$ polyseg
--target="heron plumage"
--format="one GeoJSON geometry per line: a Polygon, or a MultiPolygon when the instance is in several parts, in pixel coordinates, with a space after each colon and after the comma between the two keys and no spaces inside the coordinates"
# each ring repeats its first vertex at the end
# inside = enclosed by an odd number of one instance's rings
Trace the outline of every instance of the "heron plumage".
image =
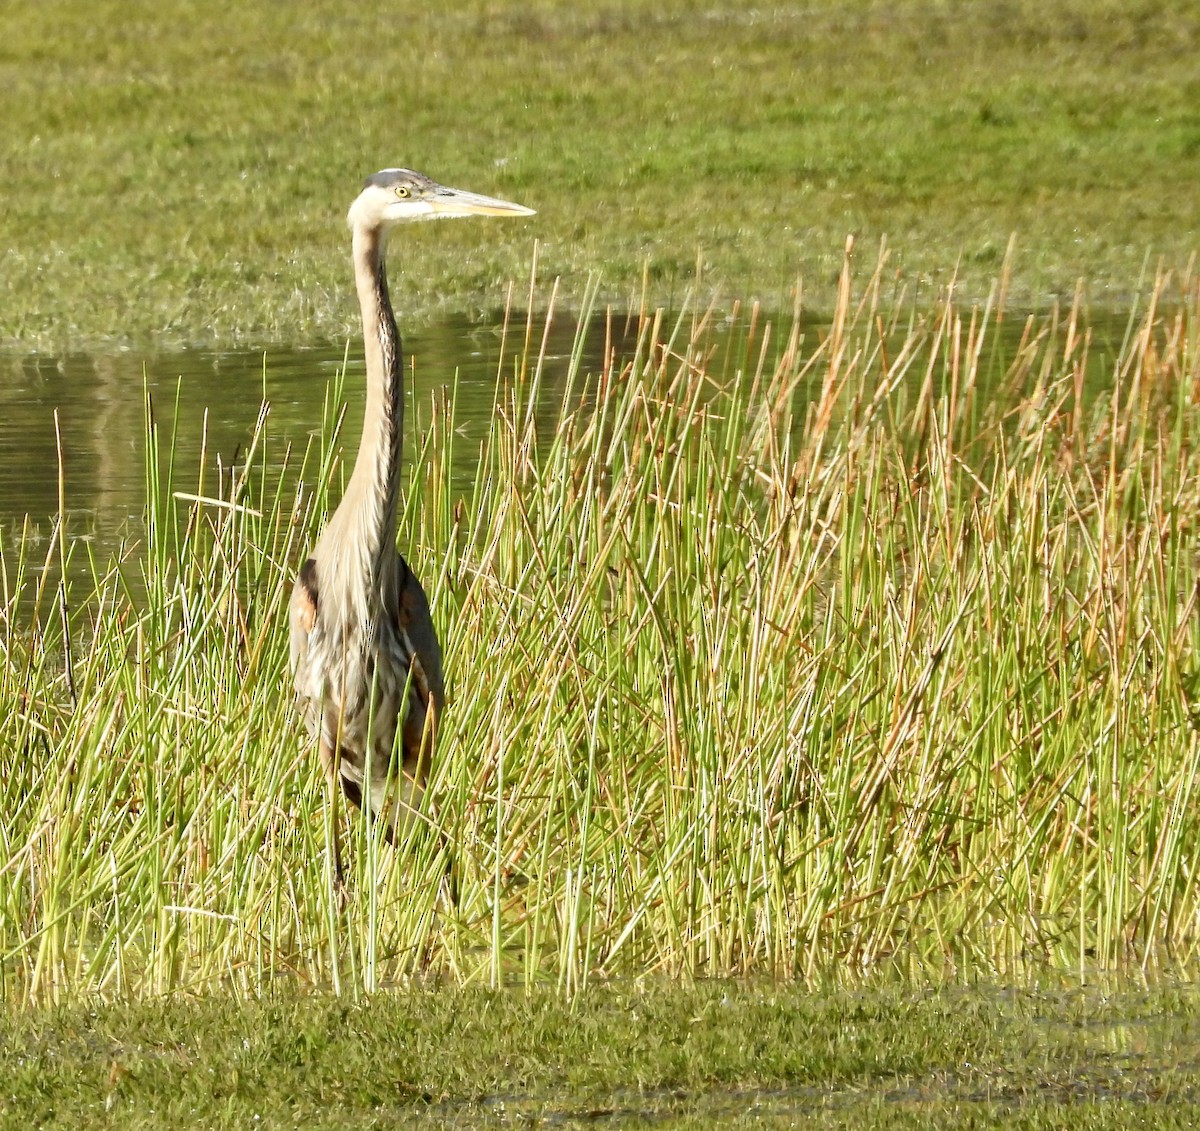
{"type": "Polygon", "coordinates": [[[362,439],[345,492],[298,574],[289,607],[291,664],[296,693],[328,774],[348,800],[384,822],[389,839],[418,804],[426,784],[439,718],[445,704],[441,653],[425,590],[395,546],[404,421],[403,363],[400,337],[390,299],[385,262],[386,233],[398,222],[470,215],[530,215],[523,206],[443,186],[411,170],[387,169],[368,177],[349,211],[354,275],[363,326],[367,393],[362,439]]]}

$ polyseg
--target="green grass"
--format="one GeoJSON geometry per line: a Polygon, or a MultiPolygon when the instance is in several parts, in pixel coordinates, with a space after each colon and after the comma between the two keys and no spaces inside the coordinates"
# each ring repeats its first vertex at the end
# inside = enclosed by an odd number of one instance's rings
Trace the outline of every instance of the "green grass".
{"type": "Polygon", "coordinates": [[[1032,957],[1066,970],[1123,969],[1192,956],[1200,910],[1190,847],[1197,841],[1196,505],[1196,281],[1169,281],[1109,355],[1074,310],[1030,321],[1005,362],[992,345],[1004,312],[945,307],[929,318],[883,303],[881,278],[846,275],[832,327],[806,334],[745,309],[643,318],[635,350],[591,374],[573,366],[557,418],[541,415],[540,324],[511,325],[496,411],[466,498],[450,488],[461,440],[450,393],[419,406],[401,540],[430,591],[445,645],[451,700],[427,813],[456,855],[462,899],[449,905],[437,839],[421,830],[395,855],[351,822],[352,898],[344,909],[332,898],[325,849],[332,819],[314,757],[290,710],[283,606],[341,467],[334,431],[336,389],[297,496],[264,471],[274,442],[266,410],[244,466],[231,481],[172,467],[170,437],[151,435],[147,539],[115,563],[79,561],[89,548],[53,537],[37,561],[25,541],[2,547],[0,993],[38,1001],[232,987],[254,995],[281,979],[348,993],[435,975],[463,985],[553,985],[570,997],[600,977],[752,975],[808,979],[880,968],[1005,970],[1032,957]],[[727,341],[725,372],[708,368],[716,327],[727,341]],[[56,590],[54,576],[83,566],[89,581],[56,590]],[[1084,380],[1096,363],[1112,369],[1105,393],[1084,380]]]}
{"type": "Polygon", "coordinates": [[[204,1125],[636,1120],[697,1127],[719,1119],[827,1126],[1188,1126],[1195,1122],[1194,998],[1168,987],[1130,996],[1128,976],[1193,960],[1200,932],[1196,789],[1200,750],[1197,278],[1143,271],[1143,263],[1186,264],[1195,249],[1198,18],[1146,4],[873,5],[714,11],[626,0],[587,14],[557,3],[404,11],[250,7],[211,15],[171,0],[153,5],[10,6],[0,17],[6,195],[0,219],[0,340],[21,348],[337,337],[353,330],[342,214],[363,173],[393,161],[540,209],[530,223],[423,227],[397,237],[397,288],[410,312],[498,303],[537,241],[541,274],[563,282],[512,324],[487,440],[467,453],[453,389],[416,404],[402,542],[435,600],[452,693],[427,816],[456,854],[461,899],[448,901],[438,838],[419,829],[396,855],[350,821],[350,899],[332,897],[326,852],[335,812],[291,708],[282,613],[291,578],[343,476],[335,388],[318,438],[275,475],[282,444],[267,406],[235,474],[176,466],[174,439],[147,422],[146,538],[110,561],[66,537],[5,536],[0,564],[0,1124],[204,1125]],[[575,361],[558,412],[545,412],[544,324],[589,317],[613,296],[638,330],[636,347],[589,372],[575,361]],[[1119,993],[976,994],[922,987],[1033,970],[1053,981],[1119,973],[1119,993]],[[885,236],[891,252],[874,274],[841,261],[848,231],[865,263],[885,236]],[[478,455],[474,485],[460,498],[461,466],[478,455]],[[831,312],[821,324],[789,317],[794,306],[831,312]],[[1115,337],[1106,310],[1134,309],[1115,337]],[[1040,310],[1013,332],[1013,308],[1040,310]]]}
{"type": "Polygon", "coordinates": [[[412,165],[449,182],[518,199],[540,211],[530,222],[414,228],[396,239],[409,312],[496,305],[538,241],[545,276],[562,275],[566,302],[578,307],[593,273],[619,301],[647,286],[651,303],[675,303],[700,270],[700,290],[788,311],[797,279],[809,306],[832,309],[845,234],[854,232],[869,258],[885,236],[894,252],[888,272],[929,301],[956,275],[965,295],[983,298],[1015,234],[1014,301],[1043,309],[1085,277],[1094,304],[1123,308],[1148,286],[1143,263],[1182,267],[1196,249],[1200,17],[1147,2],[879,3],[707,7],[647,0],[615,0],[599,9],[558,2],[374,9],[317,2],[298,12],[263,4],[204,9],[175,0],[88,4],[67,0],[49,7],[9,4],[0,15],[0,69],[5,91],[5,207],[0,213],[0,340],[47,349],[133,342],[338,339],[354,328],[343,215],[363,175],[391,162],[412,165]]]}
{"type": "Polygon", "coordinates": [[[1197,1021],[1196,993],[1184,988],[1060,990],[1051,985],[910,990],[890,984],[853,993],[716,982],[688,989],[651,981],[596,989],[567,1004],[552,993],[515,994],[437,989],[353,1001],[282,994],[254,1002],[218,997],[112,1005],[77,1005],[0,1015],[0,1127],[109,1125],[124,1127],[368,1126],[421,1124],[451,1127],[549,1122],[562,1125],[867,1127],[1184,1128],[1197,1119],[1200,1088],[1194,1057],[1197,1021]]]}

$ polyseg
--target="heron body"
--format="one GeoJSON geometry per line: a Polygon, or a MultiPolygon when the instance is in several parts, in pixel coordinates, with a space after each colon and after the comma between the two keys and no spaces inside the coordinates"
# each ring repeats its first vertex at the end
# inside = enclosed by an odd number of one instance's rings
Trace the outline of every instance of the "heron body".
{"type": "Polygon", "coordinates": [[[367,394],[362,439],[346,491],[299,572],[290,602],[291,666],[301,712],[318,743],[323,767],[351,803],[382,822],[389,840],[419,802],[426,783],[439,718],[445,703],[441,653],[424,590],[395,545],[404,417],[403,364],[400,339],[389,295],[384,252],[389,229],[405,221],[476,215],[531,215],[530,208],[446,187],[410,170],[387,169],[368,178],[349,212],[355,281],[364,331],[367,394]]]}

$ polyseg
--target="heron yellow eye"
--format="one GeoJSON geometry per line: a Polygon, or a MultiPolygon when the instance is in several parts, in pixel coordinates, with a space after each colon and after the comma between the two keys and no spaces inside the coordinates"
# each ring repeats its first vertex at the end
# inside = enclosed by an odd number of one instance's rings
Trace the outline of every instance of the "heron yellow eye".
{"type": "Polygon", "coordinates": [[[394,190],[397,197],[401,199],[407,199],[410,195],[410,190],[407,186],[401,185],[400,186],[396,186],[394,190]]]}

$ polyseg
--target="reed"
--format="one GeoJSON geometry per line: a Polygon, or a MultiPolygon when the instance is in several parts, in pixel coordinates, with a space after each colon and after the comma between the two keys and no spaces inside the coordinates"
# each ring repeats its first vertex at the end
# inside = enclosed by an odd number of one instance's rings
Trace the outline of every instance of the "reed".
{"type": "Polygon", "coordinates": [[[0,546],[0,987],[8,1000],[157,994],[227,985],[254,994],[280,979],[356,993],[426,976],[467,984],[554,984],[569,996],[599,978],[660,973],[682,978],[748,972],[786,978],[869,971],[886,962],[1001,970],[1030,957],[1062,966],[1143,964],[1191,956],[1200,924],[1194,846],[1200,839],[1195,523],[1200,487],[1196,278],[1165,278],[1112,345],[1089,323],[1081,303],[1013,326],[998,285],[987,305],[922,312],[845,268],[830,324],[769,323],[754,306],[666,315],[635,307],[636,348],[586,372],[581,329],[566,385],[548,390],[541,365],[554,308],[508,327],[493,417],[468,494],[450,487],[464,456],[452,387],[420,405],[401,536],[442,625],[451,698],[426,814],[455,849],[461,897],[448,902],[438,839],[419,827],[395,855],[356,820],[348,825],[353,895],[343,908],[331,895],[325,850],[333,821],[312,748],[292,716],[284,614],[291,578],[342,473],[337,388],[309,451],[287,453],[283,476],[265,471],[278,444],[265,404],[243,466],[185,474],[147,414],[146,538],[79,573],[86,547],[54,537],[35,560],[31,540],[0,546]]]}

